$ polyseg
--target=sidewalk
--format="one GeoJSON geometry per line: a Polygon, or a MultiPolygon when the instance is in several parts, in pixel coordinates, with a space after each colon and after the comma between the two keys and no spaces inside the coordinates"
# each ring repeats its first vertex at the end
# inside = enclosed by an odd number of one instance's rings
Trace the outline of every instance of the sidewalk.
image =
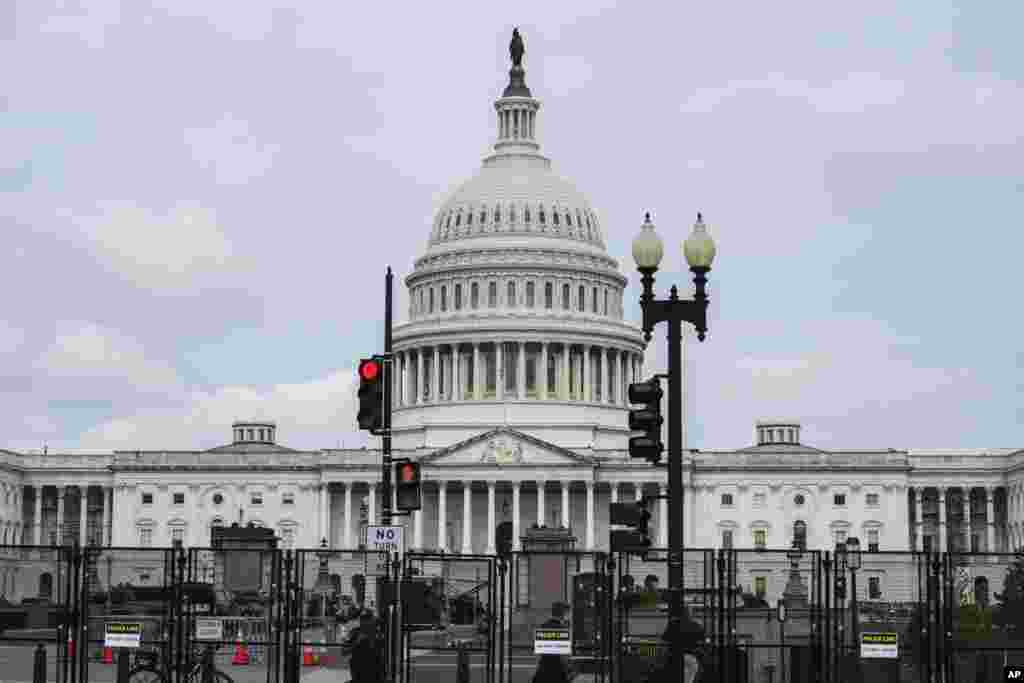
{"type": "Polygon", "coordinates": [[[300,677],[301,683],[347,683],[350,679],[350,673],[347,667],[343,668],[318,668],[312,669],[308,669],[309,673],[303,672],[300,677]]]}

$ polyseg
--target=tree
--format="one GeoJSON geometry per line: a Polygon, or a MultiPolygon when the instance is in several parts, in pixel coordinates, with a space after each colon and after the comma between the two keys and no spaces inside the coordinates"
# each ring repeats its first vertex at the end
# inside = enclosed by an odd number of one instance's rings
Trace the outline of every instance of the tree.
{"type": "Polygon", "coordinates": [[[1003,581],[1003,591],[994,595],[1000,603],[994,618],[994,623],[998,625],[1005,631],[1024,632],[1024,555],[1018,554],[1008,568],[1003,581]]]}

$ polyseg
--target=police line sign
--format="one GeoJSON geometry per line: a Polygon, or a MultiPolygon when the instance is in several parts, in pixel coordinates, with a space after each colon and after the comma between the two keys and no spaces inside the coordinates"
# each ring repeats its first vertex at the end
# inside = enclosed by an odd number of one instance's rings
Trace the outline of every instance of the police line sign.
{"type": "Polygon", "coordinates": [[[899,658],[898,634],[893,632],[861,633],[861,658],[876,658],[895,659],[899,658]]]}
{"type": "Polygon", "coordinates": [[[378,552],[388,552],[401,553],[403,550],[403,527],[399,526],[367,526],[367,534],[366,545],[378,552]]]}
{"type": "Polygon", "coordinates": [[[569,629],[553,628],[535,629],[534,654],[541,655],[572,655],[572,643],[569,629]]]}

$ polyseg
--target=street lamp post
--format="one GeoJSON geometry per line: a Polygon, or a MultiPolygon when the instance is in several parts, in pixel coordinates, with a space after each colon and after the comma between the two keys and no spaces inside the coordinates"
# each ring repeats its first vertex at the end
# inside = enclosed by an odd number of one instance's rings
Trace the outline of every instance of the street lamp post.
{"type": "Polygon", "coordinates": [[[684,498],[683,483],[681,330],[682,322],[688,322],[694,326],[699,340],[704,341],[707,328],[706,313],[709,301],[706,292],[706,276],[715,257],[716,248],[699,213],[692,232],[683,245],[684,256],[693,273],[696,292],[693,300],[679,299],[677,288],[673,285],[668,299],[655,299],[653,291],[654,277],[664,253],[663,242],[655,231],[648,212],[640,232],[632,244],[632,251],[641,279],[643,290],[640,302],[642,310],[645,341],[650,342],[653,327],[660,322],[668,322],[668,445],[669,543],[668,572],[670,599],[669,632],[672,638],[670,669],[672,680],[683,680],[683,653],[681,647],[684,612],[683,591],[683,553],[684,547],[683,506],[684,498]]]}

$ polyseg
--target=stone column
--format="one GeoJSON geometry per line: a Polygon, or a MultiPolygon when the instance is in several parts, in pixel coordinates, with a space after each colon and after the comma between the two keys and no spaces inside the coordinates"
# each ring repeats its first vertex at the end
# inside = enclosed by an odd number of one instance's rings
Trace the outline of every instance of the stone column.
{"type": "Polygon", "coordinates": [[[451,346],[452,350],[452,400],[459,401],[463,400],[462,376],[461,367],[461,357],[458,343],[451,346]]]}
{"type": "Polygon", "coordinates": [[[504,358],[503,349],[504,343],[500,341],[494,343],[495,380],[496,384],[495,391],[496,400],[503,400],[504,396],[504,358]]]}
{"type": "Polygon", "coordinates": [[[601,389],[601,402],[608,403],[612,402],[613,394],[612,388],[613,384],[609,377],[607,356],[608,352],[608,348],[600,347],[599,360],[600,360],[599,367],[600,378],[599,385],[601,389]]]}
{"type": "Polygon", "coordinates": [[[569,364],[571,356],[571,345],[567,343],[563,343],[561,357],[559,384],[559,398],[563,400],[568,400],[570,396],[569,389],[569,364]]]}
{"type": "Polygon", "coordinates": [[[85,547],[87,543],[88,501],[88,485],[79,486],[80,498],[80,510],[79,543],[80,547],[85,547]]]}
{"type": "Polygon", "coordinates": [[[546,526],[545,494],[545,490],[546,482],[538,479],[537,484],[537,525],[541,527],[546,526]]]}
{"type": "Polygon", "coordinates": [[[594,388],[591,373],[591,353],[592,347],[589,345],[584,345],[583,350],[583,400],[589,402],[594,400],[594,388]]]}
{"type": "Polygon", "coordinates": [[[403,393],[403,405],[410,406],[416,403],[413,391],[413,374],[412,353],[408,350],[403,352],[403,380],[404,384],[403,393]]]}
{"type": "Polygon", "coordinates": [[[343,547],[349,549],[354,548],[352,533],[353,529],[352,508],[352,496],[353,482],[346,482],[344,486],[343,519],[344,528],[343,539],[343,547]]]}
{"type": "Polygon", "coordinates": [[[463,505],[462,554],[472,554],[472,508],[472,481],[463,481],[463,505]]]}
{"type": "Polygon", "coordinates": [[[643,497],[643,491],[644,483],[634,483],[635,498],[635,502],[640,502],[643,497]]]}
{"type": "Polygon", "coordinates": [[[425,362],[426,356],[426,347],[419,347],[417,354],[417,367],[418,385],[416,389],[416,401],[418,405],[429,401],[428,379],[426,373],[426,366],[425,362]]]}
{"type": "Polygon", "coordinates": [[[520,489],[521,485],[518,480],[512,483],[513,489],[513,528],[512,532],[513,538],[512,542],[513,550],[517,551],[521,550],[520,535],[520,489]]]}
{"type": "Polygon", "coordinates": [[[432,382],[432,398],[435,403],[441,401],[441,379],[440,356],[440,346],[435,344],[433,353],[432,382]]]}
{"type": "Polygon", "coordinates": [[[495,545],[495,493],[496,481],[487,481],[488,497],[488,512],[487,543],[486,554],[491,555],[495,554],[496,550],[495,545]]]}
{"type": "MultiPolygon", "coordinates": [[[[112,488],[108,487],[101,488],[103,508],[102,511],[101,546],[111,546],[109,530],[111,517],[112,488]]],[[[198,540],[197,544],[202,542],[198,540]]]]}
{"type": "Polygon", "coordinates": [[[620,352],[618,353],[619,359],[620,374],[618,380],[619,387],[618,400],[619,405],[626,405],[627,401],[627,388],[629,383],[629,377],[627,371],[627,354],[620,352]]]}
{"type": "Polygon", "coordinates": [[[376,514],[376,490],[377,486],[373,481],[368,483],[367,505],[368,509],[367,514],[368,525],[375,526],[377,521],[376,514]]]}
{"type": "Polygon", "coordinates": [[[915,487],[915,525],[916,529],[915,548],[918,552],[923,550],[923,532],[924,534],[922,505],[923,487],[915,487]]]}
{"type": "Polygon", "coordinates": [[[438,543],[438,547],[441,552],[448,552],[446,531],[447,529],[447,481],[438,481],[438,522],[437,527],[438,543]]]}
{"type": "Polygon", "coordinates": [[[538,395],[541,400],[546,400],[548,397],[548,359],[549,347],[548,342],[542,342],[539,368],[538,375],[539,373],[538,395]]]}
{"type": "Polygon", "coordinates": [[[939,520],[940,539],[938,552],[947,552],[947,520],[946,497],[946,488],[941,486],[936,488],[938,492],[939,520]]]}
{"type": "Polygon", "coordinates": [[[961,487],[963,498],[962,502],[963,508],[963,527],[962,532],[964,540],[964,552],[971,552],[971,503],[970,499],[971,495],[971,487],[961,487]]]}
{"type": "Polygon", "coordinates": [[[394,403],[395,407],[402,407],[404,398],[403,394],[402,355],[404,355],[400,353],[395,355],[392,367],[393,381],[394,403]]]}
{"type": "Polygon", "coordinates": [[[561,499],[561,522],[563,527],[567,529],[570,528],[570,482],[564,480],[561,484],[561,490],[562,494],[561,499]]]}
{"type": "Polygon", "coordinates": [[[667,488],[664,484],[659,487],[659,512],[658,535],[658,548],[668,548],[668,511],[667,488]]]}
{"type": "Polygon", "coordinates": [[[527,343],[522,341],[518,343],[517,354],[517,397],[521,400],[526,399],[526,357],[527,343]]]}
{"type": "Polygon", "coordinates": [[[65,509],[65,498],[68,487],[61,486],[57,488],[57,522],[56,529],[58,545],[63,545],[64,541],[65,509]]]}
{"type": "Polygon", "coordinates": [[[610,482],[610,503],[618,503],[618,484],[614,482],[610,482]]]}
{"type": "Polygon", "coordinates": [[[995,526],[994,501],[995,487],[990,486],[985,488],[986,494],[986,551],[990,553],[995,552],[995,526]]]}
{"type": "Polygon", "coordinates": [[[423,549],[423,519],[422,510],[413,510],[413,547],[418,550],[423,549]]]}
{"type": "Polygon", "coordinates": [[[329,505],[329,488],[327,484],[321,483],[318,486],[319,525],[316,541],[318,548],[322,539],[326,539],[330,542],[328,509],[329,505]]]}
{"type": "Polygon", "coordinates": [[[481,380],[480,345],[478,342],[473,342],[473,364],[474,369],[473,374],[473,398],[476,400],[481,400],[483,396],[482,389],[483,382],[481,380]]]}
{"type": "Polygon", "coordinates": [[[33,523],[34,529],[34,545],[38,546],[42,545],[42,541],[41,537],[42,531],[42,514],[43,486],[34,486],[35,498],[35,510],[33,523]]]}
{"type": "Polygon", "coordinates": [[[585,546],[587,550],[593,550],[594,544],[594,481],[586,481],[586,525],[585,546]]]}

